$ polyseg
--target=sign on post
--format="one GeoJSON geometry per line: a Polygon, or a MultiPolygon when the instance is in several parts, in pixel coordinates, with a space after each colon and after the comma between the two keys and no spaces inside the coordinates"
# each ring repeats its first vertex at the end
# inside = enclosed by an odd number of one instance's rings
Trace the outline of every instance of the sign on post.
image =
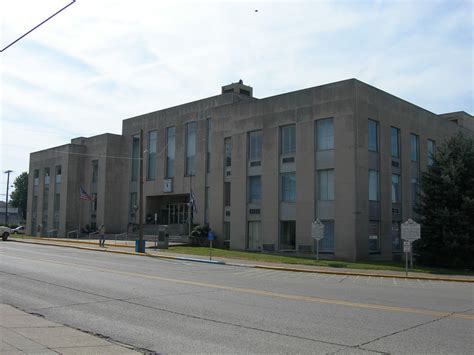
{"type": "Polygon", "coordinates": [[[208,240],[210,241],[209,258],[210,262],[212,259],[212,243],[215,237],[214,232],[211,230],[209,230],[208,233],[208,240]]]}
{"type": "Polygon", "coordinates": [[[316,240],[316,252],[317,260],[319,260],[319,241],[324,238],[324,224],[318,219],[316,219],[312,224],[311,232],[312,238],[316,240]]]}
{"type": "Polygon", "coordinates": [[[401,237],[404,241],[403,250],[405,252],[406,264],[406,274],[408,274],[408,254],[410,254],[410,268],[413,268],[413,262],[412,247],[411,245],[413,241],[420,239],[421,235],[421,230],[420,225],[411,219],[408,219],[407,221],[401,224],[401,237]]]}

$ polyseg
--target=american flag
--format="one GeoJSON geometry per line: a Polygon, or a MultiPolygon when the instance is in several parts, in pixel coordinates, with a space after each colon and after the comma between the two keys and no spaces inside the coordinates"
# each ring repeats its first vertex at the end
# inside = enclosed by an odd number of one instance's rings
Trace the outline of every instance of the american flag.
{"type": "Polygon", "coordinates": [[[80,199],[89,201],[93,201],[95,199],[85,191],[83,187],[80,187],[80,199]]]}

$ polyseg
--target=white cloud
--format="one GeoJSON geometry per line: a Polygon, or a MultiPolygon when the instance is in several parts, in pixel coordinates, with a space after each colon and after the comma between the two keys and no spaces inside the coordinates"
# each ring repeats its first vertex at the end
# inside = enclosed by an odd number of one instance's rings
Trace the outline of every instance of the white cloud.
{"type": "MultiPolygon", "coordinates": [[[[472,111],[472,2],[402,2],[308,1],[304,2],[198,1],[153,1],[80,0],[1,54],[1,169],[27,170],[29,152],[69,142],[76,135],[90,136],[104,132],[120,133],[122,119],[209,96],[218,94],[222,85],[241,79],[253,86],[256,97],[263,97],[353,77],[362,80],[435,112],[461,110],[472,111]],[[21,132],[21,139],[16,136],[12,132],[21,132]]],[[[27,14],[24,19],[34,20],[66,1],[48,0],[43,8],[43,2],[32,1],[35,10],[28,11],[23,1],[9,2],[10,13],[21,11],[27,14]]],[[[23,23],[6,21],[1,29],[13,34],[23,23]]]]}

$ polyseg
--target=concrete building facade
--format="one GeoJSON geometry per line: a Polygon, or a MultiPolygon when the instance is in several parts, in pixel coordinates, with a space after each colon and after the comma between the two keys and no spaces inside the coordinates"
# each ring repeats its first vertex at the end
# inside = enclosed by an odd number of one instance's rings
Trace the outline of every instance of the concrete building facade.
{"type": "Polygon", "coordinates": [[[413,210],[417,198],[418,178],[431,162],[431,154],[441,142],[460,131],[472,136],[474,117],[464,112],[437,115],[355,79],[338,82],[261,99],[254,98],[251,87],[240,82],[222,87],[220,95],[123,120],[122,135],[105,134],[94,137],[73,139],[70,144],[31,154],[28,205],[27,233],[45,235],[50,231],[62,235],[81,226],[104,224],[110,233],[122,233],[130,223],[137,223],[140,134],[143,130],[144,223],[153,223],[156,214],[159,223],[180,227],[177,232],[186,233],[190,213],[189,202],[192,190],[196,207],[193,223],[209,224],[222,244],[238,249],[301,253],[312,253],[316,247],[311,237],[311,223],[318,217],[325,225],[325,237],[320,244],[322,256],[348,260],[369,259],[392,260],[401,254],[400,223],[408,218],[419,219],[413,210]],[[92,202],[79,199],[80,187],[96,197],[92,202]]]}

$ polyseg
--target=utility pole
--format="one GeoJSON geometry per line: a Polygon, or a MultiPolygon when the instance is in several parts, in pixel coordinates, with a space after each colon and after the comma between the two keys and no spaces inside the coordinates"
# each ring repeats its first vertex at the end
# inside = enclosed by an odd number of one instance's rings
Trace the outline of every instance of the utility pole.
{"type": "Polygon", "coordinates": [[[139,170],[139,241],[138,252],[143,253],[146,251],[143,245],[143,128],[140,131],[140,147],[139,170]]]}
{"type": "Polygon", "coordinates": [[[8,228],[8,208],[9,190],[9,177],[12,170],[8,170],[3,172],[7,174],[7,178],[6,195],[6,202],[5,219],[5,224],[8,228]]]}

